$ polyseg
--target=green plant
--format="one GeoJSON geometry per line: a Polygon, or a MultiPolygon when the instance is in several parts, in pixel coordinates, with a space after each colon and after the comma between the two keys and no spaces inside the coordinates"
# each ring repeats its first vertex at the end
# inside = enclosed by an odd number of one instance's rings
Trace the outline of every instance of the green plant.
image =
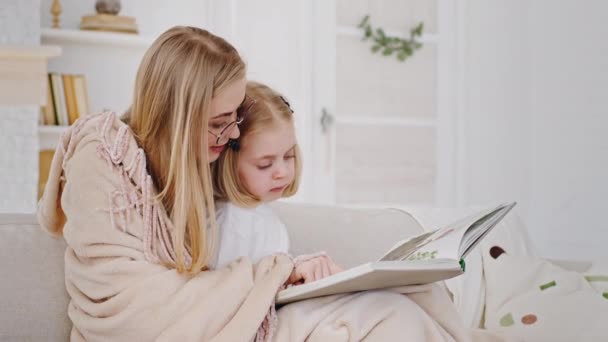
{"type": "Polygon", "coordinates": [[[410,30],[410,35],[409,39],[404,39],[397,37],[387,36],[382,28],[373,29],[370,23],[370,16],[366,15],[362,20],[358,27],[364,30],[363,42],[371,39],[373,40],[373,44],[371,48],[372,53],[377,53],[381,51],[382,55],[389,56],[396,52],[396,58],[400,61],[404,61],[409,57],[413,55],[414,51],[420,49],[423,45],[415,38],[422,36],[423,30],[423,22],[421,22],[416,26],[410,30]]]}

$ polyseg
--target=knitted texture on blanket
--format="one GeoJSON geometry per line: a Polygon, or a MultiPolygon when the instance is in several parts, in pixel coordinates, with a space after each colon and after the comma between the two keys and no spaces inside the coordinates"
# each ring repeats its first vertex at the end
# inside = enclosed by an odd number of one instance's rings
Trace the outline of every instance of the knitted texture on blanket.
{"type": "MultiPolygon", "coordinates": [[[[255,265],[246,259],[237,261],[226,268],[203,272],[195,276],[181,275],[172,267],[177,259],[170,232],[173,226],[162,204],[158,201],[151,177],[147,172],[145,154],[137,144],[128,126],[119,120],[114,113],[103,113],[81,118],[63,134],[56,151],[43,197],[39,203],[38,216],[41,226],[50,232],[64,237],[68,245],[65,258],[66,288],[71,298],[68,314],[73,322],[72,340],[111,340],[116,341],[147,340],[233,340],[270,339],[276,326],[276,315],[274,309],[274,297],[291,272],[294,264],[287,255],[268,256],[255,265]]],[[[191,259],[187,253],[183,256],[188,263],[191,259]]]]}

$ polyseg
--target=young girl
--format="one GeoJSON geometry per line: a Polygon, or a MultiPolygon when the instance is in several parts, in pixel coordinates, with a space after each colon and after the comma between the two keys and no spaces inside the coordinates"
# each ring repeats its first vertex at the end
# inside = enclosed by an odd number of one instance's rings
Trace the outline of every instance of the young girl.
{"type": "MultiPolygon", "coordinates": [[[[289,197],[297,193],[301,171],[301,154],[296,140],[293,116],[293,111],[285,98],[274,90],[260,83],[248,82],[245,101],[239,110],[240,128],[240,139],[218,159],[213,168],[216,203],[216,217],[220,239],[215,266],[221,267],[240,257],[248,257],[255,263],[263,257],[277,253],[289,253],[289,240],[285,226],[273,212],[268,203],[284,197],[289,197]]],[[[298,262],[290,281],[295,282],[299,281],[308,282],[323,278],[340,270],[324,253],[317,255],[297,258],[298,262]]]]}
{"type": "MultiPolygon", "coordinates": [[[[214,162],[212,170],[217,212],[219,247],[215,266],[221,269],[225,264],[232,268],[244,262],[262,262],[270,256],[278,256],[289,251],[289,241],[285,227],[269,207],[267,203],[292,195],[297,191],[301,169],[301,157],[295,135],[293,111],[283,96],[266,86],[258,83],[248,82],[246,90],[246,98],[239,110],[240,138],[214,162]]],[[[390,341],[401,340],[424,341],[469,341],[469,337],[459,324],[457,315],[446,294],[436,290],[409,288],[387,291],[366,291],[358,293],[311,299],[286,305],[275,311],[273,305],[261,329],[270,332],[270,341],[300,341],[311,340],[334,341],[390,341]],[[416,293],[401,295],[399,291],[416,293]]],[[[294,268],[284,284],[295,284],[311,282],[341,271],[328,256],[322,254],[294,257],[294,268]]]]}

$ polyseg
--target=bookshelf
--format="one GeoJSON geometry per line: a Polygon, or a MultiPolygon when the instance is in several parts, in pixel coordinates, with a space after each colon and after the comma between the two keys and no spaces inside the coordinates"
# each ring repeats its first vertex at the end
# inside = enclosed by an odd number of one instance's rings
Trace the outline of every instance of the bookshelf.
{"type": "MultiPolygon", "coordinates": [[[[84,31],[72,29],[41,28],[41,43],[56,46],[61,49],[61,56],[48,62],[48,72],[63,75],[82,75],[86,81],[86,87],[88,107],[88,113],[95,113],[107,110],[113,110],[119,112],[126,110],[130,104],[136,72],[144,53],[153,41],[153,37],[122,33],[91,31],[84,31]]],[[[67,130],[69,126],[42,125],[38,127],[39,175],[39,197],[46,182],[52,158],[61,134],[67,130]]],[[[47,101],[40,101],[41,106],[47,101]]],[[[45,77],[47,72],[45,68],[45,77]]]]}
{"type": "Polygon", "coordinates": [[[64,126],[43,125],[38,126],[39,146],[39,150],[53,150],[56,148],[60,135],[68,128],[64,126]]]}
{"type": "MultiPolygon", "coordinates": [[[[123,33],[92,31],[87,31],[71,29],[41,28],[41,43],[58,46],[63,50],[62,56],[49,62],[48,71],[61,74],[69,74],[84,75],[87,85],[89,108],[89,113],[95,113],[105,110],[124,111],[130,103],[136,71],[142,56],[153,41],[154,37],[123,33]]],[[[38,127],[39,151],[54,150],[60,135],[68,128],[64,126],[46,126],[42,125],[38,127]]]]}
{"type": "Polygon", "coordinates": [[[56,45],[72,45],[76,44],[115,47],[146,48],[153,42],[153,37],[130,34],[109,32],[87,31],[71,29],[65,29],[43,28],[41,31],[41,39],[46,43],[52,43],[56,45]]]}

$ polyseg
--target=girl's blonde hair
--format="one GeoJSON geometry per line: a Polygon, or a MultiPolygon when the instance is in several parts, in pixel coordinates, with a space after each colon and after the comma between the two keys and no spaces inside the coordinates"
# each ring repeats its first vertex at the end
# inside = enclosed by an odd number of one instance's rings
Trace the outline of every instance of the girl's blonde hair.
{"type": "Polygon", "coordinates": [[[246,67],[236,49],[223,39],[199,28],[178,26],[163,33],[146,52],[137,73],[132,107],[124,117],[146,154],[149,171],[159,192],[158,196],[173,223],[172,239],[177,258],[174,267],[180,272],[195,274],[206,269],[214,253],[216,229],[212,181],[210,171],[208,151],[208,123],[210,116],[210,104],[213,97],[235,81],[246,78],[246,67]],[[193,258],[189,264],[183,256],[187,250],[193,258]]]}
{"type": "MultiPolygon", "coordinates": [[[[281,120],[294,125],[293,112],[290,106],[283,96],[264,84],[250,81],[247,85],[247,98],[241,109],[244,120],[239,126],[240,132],[239,143],[243,142],[246,137],[269,128],[281,120]]],[[[241,207],[254,207],[260,204],[260,199],[249,192],[239,177],[237,160],[240,152],[228,148],[212,166],[213,170],[214,193],[217,200],[229,201],[241,207]]],[[[301,152],[297,143],[294,148],[295,175],[293,180],[283,192],[283,197],[290,197],[297,192],[300,182],[302,163],[301,152]]]]}

